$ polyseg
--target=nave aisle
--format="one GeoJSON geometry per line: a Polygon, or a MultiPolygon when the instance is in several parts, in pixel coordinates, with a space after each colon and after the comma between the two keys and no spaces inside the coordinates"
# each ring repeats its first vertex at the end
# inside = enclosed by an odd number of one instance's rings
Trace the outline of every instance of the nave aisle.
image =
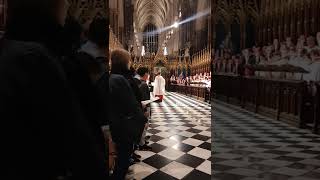
{"type": "Polygon", "coordinates": [[[143,151],[137,153],[142,156],[142,162],[129,167],[131,172],[128,176],[128,179],[137,179],[164,180],[179,179],[192,180],[196,179],[207,180],[211,180],[211,108],[209,104],[191,98],[177,93],[168,93],[162,103],[152,103],[152,119],[148,132],[151,137],[149,145],[153,148],[153,152],[143,151]]]}

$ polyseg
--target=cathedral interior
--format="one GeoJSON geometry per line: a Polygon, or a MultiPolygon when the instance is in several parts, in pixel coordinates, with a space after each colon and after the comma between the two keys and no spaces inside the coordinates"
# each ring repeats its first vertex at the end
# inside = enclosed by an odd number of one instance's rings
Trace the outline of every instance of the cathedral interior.
{"type": "MultiPolygon", "coordinates": [[[[151,102],[151,115],[147,132],[149,150],[136,150],[137,161],[131,162],[126,179],[131,180],[148,179],[152,180],[181,179],[187,180],[202,179],[231,180],[318,180],[320,176],[320,56],[320,0],[67,0],[70,4],[68,14],[79,22],[87,30],[92,20],[98,17],[107,17],[109,24],[109,46],[106,52],[109,62],[111,53],[119,48],[130,53],[131,69],[147,68],[149,72],[148,86],[152,89],[155,85],[155,80],[159,73],[165,79],[165,90],[163,102],[151,102]]],[[[7,0],[0,0],[0,38],[5,31],[7,0]]],[[[112,140],[109,140],[109,171],[113,172],[117,156],[112,140]]],[[[151,91],[151,96],[156,95],[151,91]]]]}
{"type": "Polygon", "coordinates": [[[318,133],[319,127],[319,75],[319,56],[320,38],[319,13],[320,1],[314,0],[220,0],[213,2],[213,35],[214,39],[213,76],[212,90],[214,95],[212,116],[213,132],[212,139],[213,149],[213,177],[217,179],[320,179],[319,167],[320,141],[318,133]]]}
{"type": "Polygon", "coordinates": [[[209,1],[172,1],[168,0],[158,1],[113,1],[109,1],[110,15],[110,51],[119,47],[130,51],[132,58],[135,67],[144,66],[149,68],[153,71],[158,71],[158,69],[165,73],[169,79],[172,74],[178,78],[181,74],[184,78],[202,74],[208,78],[211,71],[210,67],[211,47],[211,32],[209,15],[211,10],[209,5],[209,1]]]}
{"type": "Polygon", "coordinates": [[[128,179],[193,179],[197,178],[204,179],[210,179],[211,171],[211,109],[210,102],[211,72],[211,46],[212,42],[211,29],[211,1],[207,0],[109,0],[110,32],[110,52],[119,48],[130,51],[133,68],[147,67],[150,72],[150,81],[154,82],[155,74],[159,71],[166,81],[166,91],[162,104],[152,103],[151,108],[152,114],[149,129],[151,151],[136,151],[142,157],[141,161],[131,166],[128,175],[128,179]]]}

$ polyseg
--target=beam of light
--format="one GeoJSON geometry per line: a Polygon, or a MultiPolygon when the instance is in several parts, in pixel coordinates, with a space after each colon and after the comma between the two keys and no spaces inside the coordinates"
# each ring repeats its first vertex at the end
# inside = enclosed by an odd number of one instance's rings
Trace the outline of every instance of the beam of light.
{"type": "Polygon", "coordinates": [[[206,16],[210,14],[211,13],[211,9],[209,8],[207,9],[202,12],[197,13],[197,14],[190,17],[180,22],[179,25],[187,23],[195,20],[204,16],[206,16]]]}
{"type": "Polygon", "coordinates": [[[179,27],[179,23],[177,22],[175,22],[172,26],[172,27],[177,28],[179,27]]]}
{"type": "Polygon", "coordinates": [[[141,34],[144,36],[149,36],[159,34],[168,30],[172,29],[173,27],[177,27],[181,25],[195,20],[201,18],[210,14],[211,13],[211,9],[209,8],[192,16],[178,23],[179,22],[174,23],[173,25],[169,26],[153,31],[142,33],[138,33],[141,34]]]}

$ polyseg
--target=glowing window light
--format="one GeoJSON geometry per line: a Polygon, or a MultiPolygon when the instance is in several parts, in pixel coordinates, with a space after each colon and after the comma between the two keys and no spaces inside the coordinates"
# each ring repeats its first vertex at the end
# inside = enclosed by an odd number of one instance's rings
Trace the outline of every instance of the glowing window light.
{"type": "Polygon", "coordinates": [[[145,54],[145,48],[146,47],[142,46],[141,56],[144,56],[145,54]]]}
{"type": "Polygon", "coordinates": [[[167,48],[168,47],[164,47],[164,55],[167,56],[168,55],[167,48]]]}

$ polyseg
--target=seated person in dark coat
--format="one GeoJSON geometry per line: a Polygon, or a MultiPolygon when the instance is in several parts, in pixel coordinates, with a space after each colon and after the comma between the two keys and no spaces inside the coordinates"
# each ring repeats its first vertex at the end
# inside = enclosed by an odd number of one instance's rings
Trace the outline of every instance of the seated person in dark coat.
{"type": "Polygon", "coordinates": [[[107,165],[103,149],[99,145],[100,143],[96,137],[93,129],[81,110],[78,100],[74,95],[62,66],[61,61],[63,55],[61,35],[68,5],[65,0],[8,0],[8,19],[5,34],[0,46],[0,112],[1,118],[0,140],[1,144],[0,157],[0,164],[2,168],[0,179],[13,180],[17,179],[22,180],[32,179],[37,180],[62,179],[80,179],[100,180],[108,178],[107,165]]]}
{"type": "Polygon", "coordinates": [[[116,144],[117,154],[116,166],[113,174],[111,179],[117,180],[121,180],[125,179],[126,174],[128,170],[130,163],[130,158],[133,152],[133,144],[139,142],[146,122],[147,122],[147,118],[145,118],[140,105],[136,98],[128,80],[125,77],[130,66],[130,57],[129,53],[123,50],[114,50],[111,55],[111,73],[109,81],[110,102],[109,106],[110,116],[110,129],[112,138],[116,144]]]}
{"type": "MultiPolygon", "coordinates": [[[[141,94],[141,100],[143,101],[150,100],[150,91],[147,82],[149,78],[149,72],[148,68],[144,67],[140,67],[137,71],[138,76],[135,79],[139,80],[140,83],[138,83],[141,94]]],[[[147,129],[148,127],[148,123],[146,123],[146,125],[140,141],[139,146],[139,150],[146,150],[151,151],[152,149],[151,147],[147,145],[147,141],[146,140],[150,138],[146,136],[147,129]]],[[[145,108],[144,106],[145,117],[149,118],[150,116],[151,111],[151,107],[149,103],[145,108]]]]}

